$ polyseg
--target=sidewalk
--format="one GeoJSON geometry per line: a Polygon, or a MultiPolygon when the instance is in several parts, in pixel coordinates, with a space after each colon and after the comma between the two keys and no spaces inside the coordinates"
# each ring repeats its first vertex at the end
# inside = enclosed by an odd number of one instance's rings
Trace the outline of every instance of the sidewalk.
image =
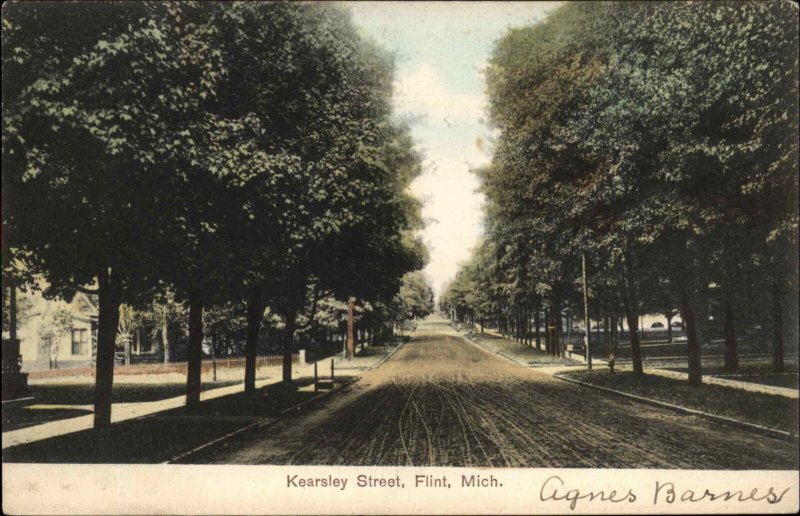
{"type": "MultiPolygon", "coordinates": [[[[2,433],[2,449],[64,435],[91,429],[93,425],[93,413],[72,418],[58,420],[2,433]]],[[[350,376],[358,376],[363,372],[376,367],[400,346],[391,346],[384,352],[382,345],[372,348],[365,348],[362,354],[349,361],[343,360],[340,355],[318,361],[318,376],[322,381],[330,377],[330,361],[334,359],[334,373],[337,377],[340,370],[350,376]]],[[[117,403],[112,406],[112,424],[179,408],[185,405],[185,395],[149,402],[127,403],[117,403]]],[[[200,396],[201,402],[243,392],[244,386],[243,382],[239,384],[203,391],[200,396]]],[[[293,379],[314,377],[314,363],[292,366],[293,379]]],[[[263,380],[255,381],[257,389],[281,382],[280,374],[263,380]]],[[[81,406],[81,408],[93,408],[81,406]]]]}
{"type": "MultiPolygon", "coordinates": [[[[93,427],[94,414],[90,414],[73,418],[58,420],[2,433],[2,450],[14,446],[90,429],[93,427]]],[[[180,407],[185,405],[186,397],[181,396],[150,402],[113,404],[111,422],[115,423],[153,414],[180,407]]],[[[201,402],[244,391],[244,383],[201,392],[201,402]]],[[[276,383],[279,379],[270,378],[256,382],[256,388],[263,387],[272,383],[276,383]]]]}
{"type": "MultiPolygon", "coordinates": [[[[733,380],[705,375],[702,382],[712,385],[717,385],[742,390],[786,397],[796,399],[800,399],[800,391],[796,389],[733,380]]],[[[644,367],[644,373],[649,374],[658,375],[664,377],[688,381],[688,373],[684,373],[662,369],[644,367]]]]}
{"type": "MultiPolygon", "coordinates": [[[[528,367],[536,367],[537,371],[551,375],[578,368],[585,368],[585,359],[583,355],[567,352],[568,360],[574,363],[554,363],[537,366],[537,360],[541,361],[545,357],[553,358],[541,351],[523,345],[510,339],[504,338],[497,330],[484,329],[484,333],[494,338],[481,339],[480,345],[499,355],[512,359],[520,365],[528,367]]],[[[710,385],[716,385],[746,391],[786,397],[794,399],[800,399],[800,390],[795,389],[734,380],[704,375],[703,382],[710,385]]],[[[645,374],[655,375],[684,381],[688,381],[688,374],[660,368],[644,367],[645,374]]],[[[593,368],[600,369],[608,368],[607,360],[592,357],[593,368]]],[[[631,369],[630,364],[617,364],[616,370],[626,371],[631,369]]]]}

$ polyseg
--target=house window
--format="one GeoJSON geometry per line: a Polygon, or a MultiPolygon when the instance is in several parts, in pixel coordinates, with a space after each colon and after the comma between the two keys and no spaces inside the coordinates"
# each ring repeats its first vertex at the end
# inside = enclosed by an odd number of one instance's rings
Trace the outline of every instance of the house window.
{"type": "Polygon", "coordinates": [[[85,353],[88,340],[88,333],[86,329],[72,329],[72,343],[71,350],[73,355],[80,355],[85,353]]]}

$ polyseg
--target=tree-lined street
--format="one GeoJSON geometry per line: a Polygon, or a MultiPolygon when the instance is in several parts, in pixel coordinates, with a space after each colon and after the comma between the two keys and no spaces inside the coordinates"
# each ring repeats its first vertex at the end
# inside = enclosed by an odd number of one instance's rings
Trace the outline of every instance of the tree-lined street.
{"type": "Polygon", "coordinates": [[[253,432],[187,458],[186,462],[203,463],[459,466],[762,469],[794,468],[798,459],[797,445],[716,424],[702,419],[607,396],[506,361],[471,344],[439,319],[423,322],[410,340],[382,367],[365,374],[361,382],[317,410],[290,419],[268,429],[253,432]]]}
{"type": "Polygon", "coordinates": [[[3,9],[2,260],[4,458],[7,462],[257,464],[543,468],[797,469],[798,343],[800,339],[798,32],[796,4],[775,2],[600,2],[456,4],[309,2],[11,2],[3,9]]]}

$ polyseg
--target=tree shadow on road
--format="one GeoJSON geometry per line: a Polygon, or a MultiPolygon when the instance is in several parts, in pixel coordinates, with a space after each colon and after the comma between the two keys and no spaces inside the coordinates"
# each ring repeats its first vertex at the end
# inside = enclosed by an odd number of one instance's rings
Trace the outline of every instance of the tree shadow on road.
{"type": "MultiPolygon", "coordinates": [[[[292,389],[287,389],[281,384],[275,384],[262,388],[251,394],[239,393],[202,402],[198,408],[191,410],[183,407],[132,420],[121,422],[104,429],[83,431],[12,447],[3,451],[3,462],[82,463],[160,463],[256,422],[272,418],[282,417],[281,412],[298,404],[310,400],[321,393],[314,392],[310,378],[294,382],[292,389]]],[[[341,377],[336,379],[337,384],[347,384],[354,380],[350,377],[341,377]]]]}

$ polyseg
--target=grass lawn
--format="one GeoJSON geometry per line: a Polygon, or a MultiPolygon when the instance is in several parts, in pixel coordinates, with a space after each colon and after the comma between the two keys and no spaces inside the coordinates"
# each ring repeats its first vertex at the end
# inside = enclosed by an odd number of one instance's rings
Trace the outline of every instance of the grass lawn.
{"type": "MultiPolygon", "coordinates": [[[[316,396],[313,390],[285,390],[281,384],[274,384],[263,388],[252,394],[239,393],[202,402],[197,410],[189,411],[185,407],[114,424],[102,430],[87,430],[9,448],[3,451],[3,462],[86,463],[159,463],[255,422],[278,417],[281,411],[316,396]]],[[[351,383],[353,378],[339,377],[336,383],[351,383]]],[[[298,387],[305,387],[309,382],[295,382],[298,387]]]]}
{"type": "Polygon", "coordinates": [[[798,400],[785,397],[745,391],[714,385],[691,386],[685,381],[651,375],[644,375],[638,378],[631,372],[619,372],[612,374],[606,371],[574,371],[562,374],[568,377],[603,387],[621,391],[664,402],[781,430],[798,432],[798,400]]]}
{"type": "MultiPolygon", "coordinates": [[[[79,407],[94,404],[94,384],[50,383],[29,386],[26,396],[34,399],[18,402],[4,403],[2,407],[2,431],[13,430],[47,422],[90,414],[92,409],[79,407]],[[75,408],[34,409],[26,408],[34,405],[75,405],[75,408]]],[[[150,402],[184,395],[186,391],[186,383],[167,383],[159,384],[137,383],[118,383],[113,386],[112,403],[150,402]]],[[[207,390],[240,383],[236,381],[219,382],[203,382],[202,389],[207,390]]]]}

